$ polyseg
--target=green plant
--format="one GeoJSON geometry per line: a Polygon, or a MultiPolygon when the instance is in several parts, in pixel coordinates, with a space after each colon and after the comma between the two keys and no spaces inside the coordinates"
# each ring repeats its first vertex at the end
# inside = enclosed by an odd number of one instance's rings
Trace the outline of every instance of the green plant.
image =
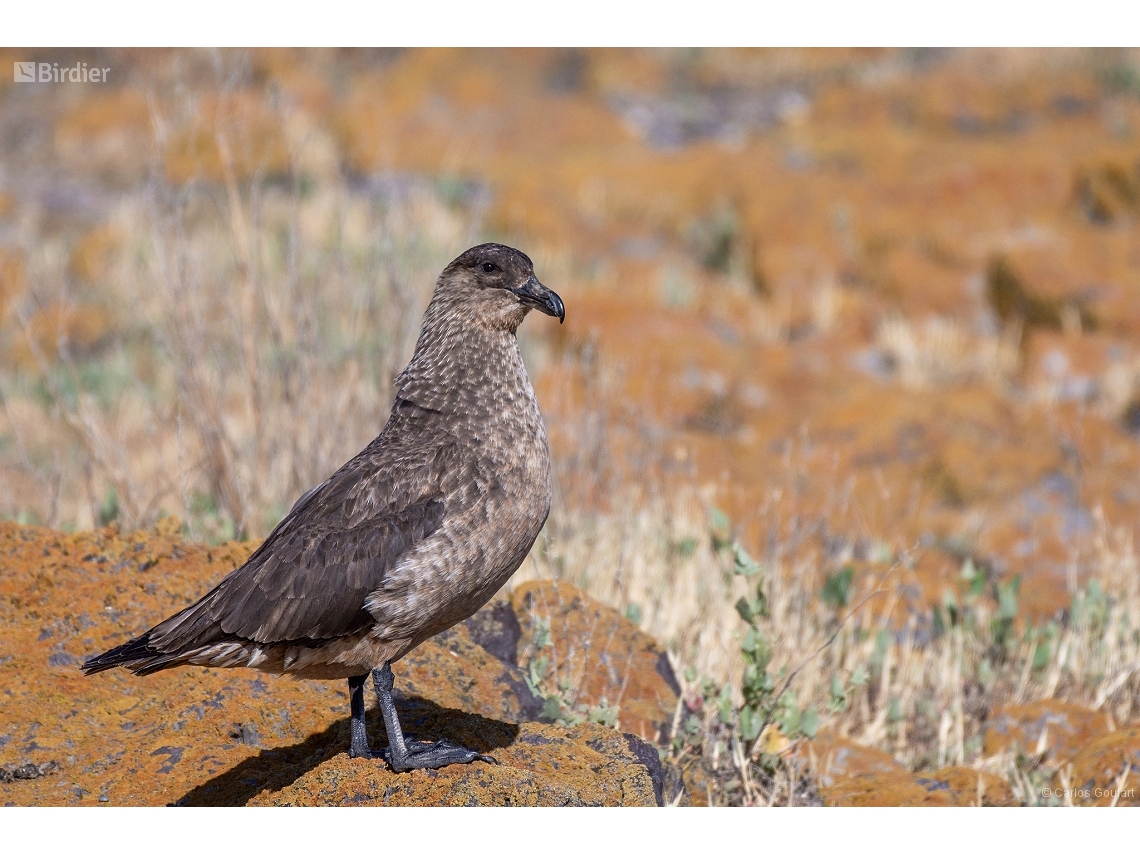
{"type": "Polygon", "coordinates": [[[1032,634],[1036,642],[1033,655],[1032,664],[1033,669],[1037,671],[1043,670],[1050,662],[1056,639],[1059,633],[1059,628],[1054,621],[1049,621],[1044,627],[1033,629],[1032,634]]]}
{"type": "Polygon", "coordinates": [[[120,510],[118,497],[117,493],[113,487],[108,487],[103,501],[99,509],[98,522],[100,526],[105,526],[118,519],[120,510]]]}
{"type": "Polygon", "coordinates": [[[823,602],[837,611],[848,606],[850,602],[854,570],[851,566],[847,566],[828,576],[820,593],[820,597],[823,602]]]}
{"type": "Polygon", "coordinates": [[[1096,579],[1090,579],[1084,590],[1079,590],[1074,594],[1070,607],[1070,615],[1072,624],[1076,627],[1100,631],[1105,625],[1110,605],[1108,598],[1100,584],[1096,579]]]}
{"type": "Polygon", "coordinates": [[[721,273],[730,272],[739,241],[741,228],[738,214],[730,207],[721,207],[693,224],[689,231],[689,243],[701,265],[707,269],[721,273]]]}
{"type": "Polygon", "coordinates": [[[671,557],[685,559],[693,555],[699,543],[697,538],[689,536],[670,543],[669,550],[671,557]]]}
{"type": "Polygon", "coordinates": [[[1018,608],[1017,597],[1020,590],[1021,578],[1020,573],[1007,583],[994,583],[994,594],[998,607],[998,612],[991,622],[991,636],[995,645],[1005,654],[1014,643],[1014,624],[1018,614],[1018,608]]]}
{"type": "Polygon", "coordinates": [[[961,571],[961,577],[967,588],[966,598],[968,603],[971,603],[984,594],[985,589],[986,575],[976,567],[972,558],[967,557],[963,563],[961,571]]]}
{"type": "Polygon", "coordinates": [[[720,552],[733,544],[731,522],[726,514],[718,508],[714,507],[709,510],[709,529],[711,546],[715,552],[720,552]]]}
{"type": "MultiPolygon", "coordinates": [[[[818,715],[812,707],[801,709],[787,683],[781,691],[776,690],[776,679],[769,669],[773,653],[772,644],[762,628],[762,622],[769,617],[768,601],[764,589],[763,569],[738,542],[733,542],[733,574],[755,581],[754,596],[739,598],[735,608],[748,627],[739,647],[745,664],[741,686],[743,702],[738,712],[739,736],[751,749],[769,723],[775,723],[786,737],[813,736],[818,729],[818,715]]],[[[786,676],[781,672],[779,678],[786,676]]]]}

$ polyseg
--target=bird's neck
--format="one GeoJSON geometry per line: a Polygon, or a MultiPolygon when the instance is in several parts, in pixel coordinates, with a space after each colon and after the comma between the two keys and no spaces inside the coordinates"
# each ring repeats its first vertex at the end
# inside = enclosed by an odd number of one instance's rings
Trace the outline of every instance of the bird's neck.
{"type": "Polygon", "coordinates": [[[458,319],[454,324],[443,320],[421,331],[412,360],[395,381],[398,397],[429,409],[456,415],[486,417],[503,411],[519,395],[534,399],[514,331],[489,328],[458,319]]]}

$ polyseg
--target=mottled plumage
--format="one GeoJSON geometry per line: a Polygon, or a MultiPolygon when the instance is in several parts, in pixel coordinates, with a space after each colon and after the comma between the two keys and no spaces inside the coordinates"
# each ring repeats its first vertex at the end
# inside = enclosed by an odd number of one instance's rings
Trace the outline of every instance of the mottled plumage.
{"type": "MultiPolygon", "coordinates": [[[[389,421],[376,439],[326,481],[305,494],[244,565],[230,574],[201,600],[130,641],[84,663],[88,675],[121,664],[140,675],[183,664],[250,668],[308,678],[348,678],[358,695],[363,676],[401,658],[416,645],[476,612],[521,564],[548,516],[551,493],[546,431],[514,334],[531,307],[564,318],[561,299],[536,281],[529,257],[498,243],[471,248],[445,268],[437,282],[411,362],[396,380],[396,398],[389,421]]],[[[446,746],[435,753],[451,762],[475,759],[459,757],[446,746]]],[[[364,752],[354,731],[354,753],[364,752]]],[[[382,704],[381,678],[375,675],[382,704]]]]}

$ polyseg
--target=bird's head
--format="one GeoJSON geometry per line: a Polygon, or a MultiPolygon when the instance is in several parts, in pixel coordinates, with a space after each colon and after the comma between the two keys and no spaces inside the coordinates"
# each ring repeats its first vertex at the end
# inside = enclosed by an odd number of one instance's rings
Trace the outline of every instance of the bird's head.
{"type": "Polygon", "coordinates": [[[445,268],[438,280],[432,302],[460,309],[469,317],[489,327],[514,332],[530,310],[535,309],[564,321],[566,308],[558,294],[541,284],[535,276],[531,259],[520,251],[501,244],[487,243],[468,249],[445,268]]]}

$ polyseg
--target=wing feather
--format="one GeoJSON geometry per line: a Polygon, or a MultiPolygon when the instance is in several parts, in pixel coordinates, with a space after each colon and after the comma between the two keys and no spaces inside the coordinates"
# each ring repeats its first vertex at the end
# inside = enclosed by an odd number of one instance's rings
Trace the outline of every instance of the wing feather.
{"type": "Polygon", "coordinates": [[[373,620],[363,603],[410,549],[440,528],[447,504],[441,483],[456,463],[457,446],[452,438],[429,429],[435,413],[399,401],[384,432],[367,448],[324,483],[306,493],[246,563],[228,576],[199,602],[154,627],[147,646],[155,653],[173,654],[232,637],[262,643],[296,642],[314,644],[362,630],[373,620]]]}

